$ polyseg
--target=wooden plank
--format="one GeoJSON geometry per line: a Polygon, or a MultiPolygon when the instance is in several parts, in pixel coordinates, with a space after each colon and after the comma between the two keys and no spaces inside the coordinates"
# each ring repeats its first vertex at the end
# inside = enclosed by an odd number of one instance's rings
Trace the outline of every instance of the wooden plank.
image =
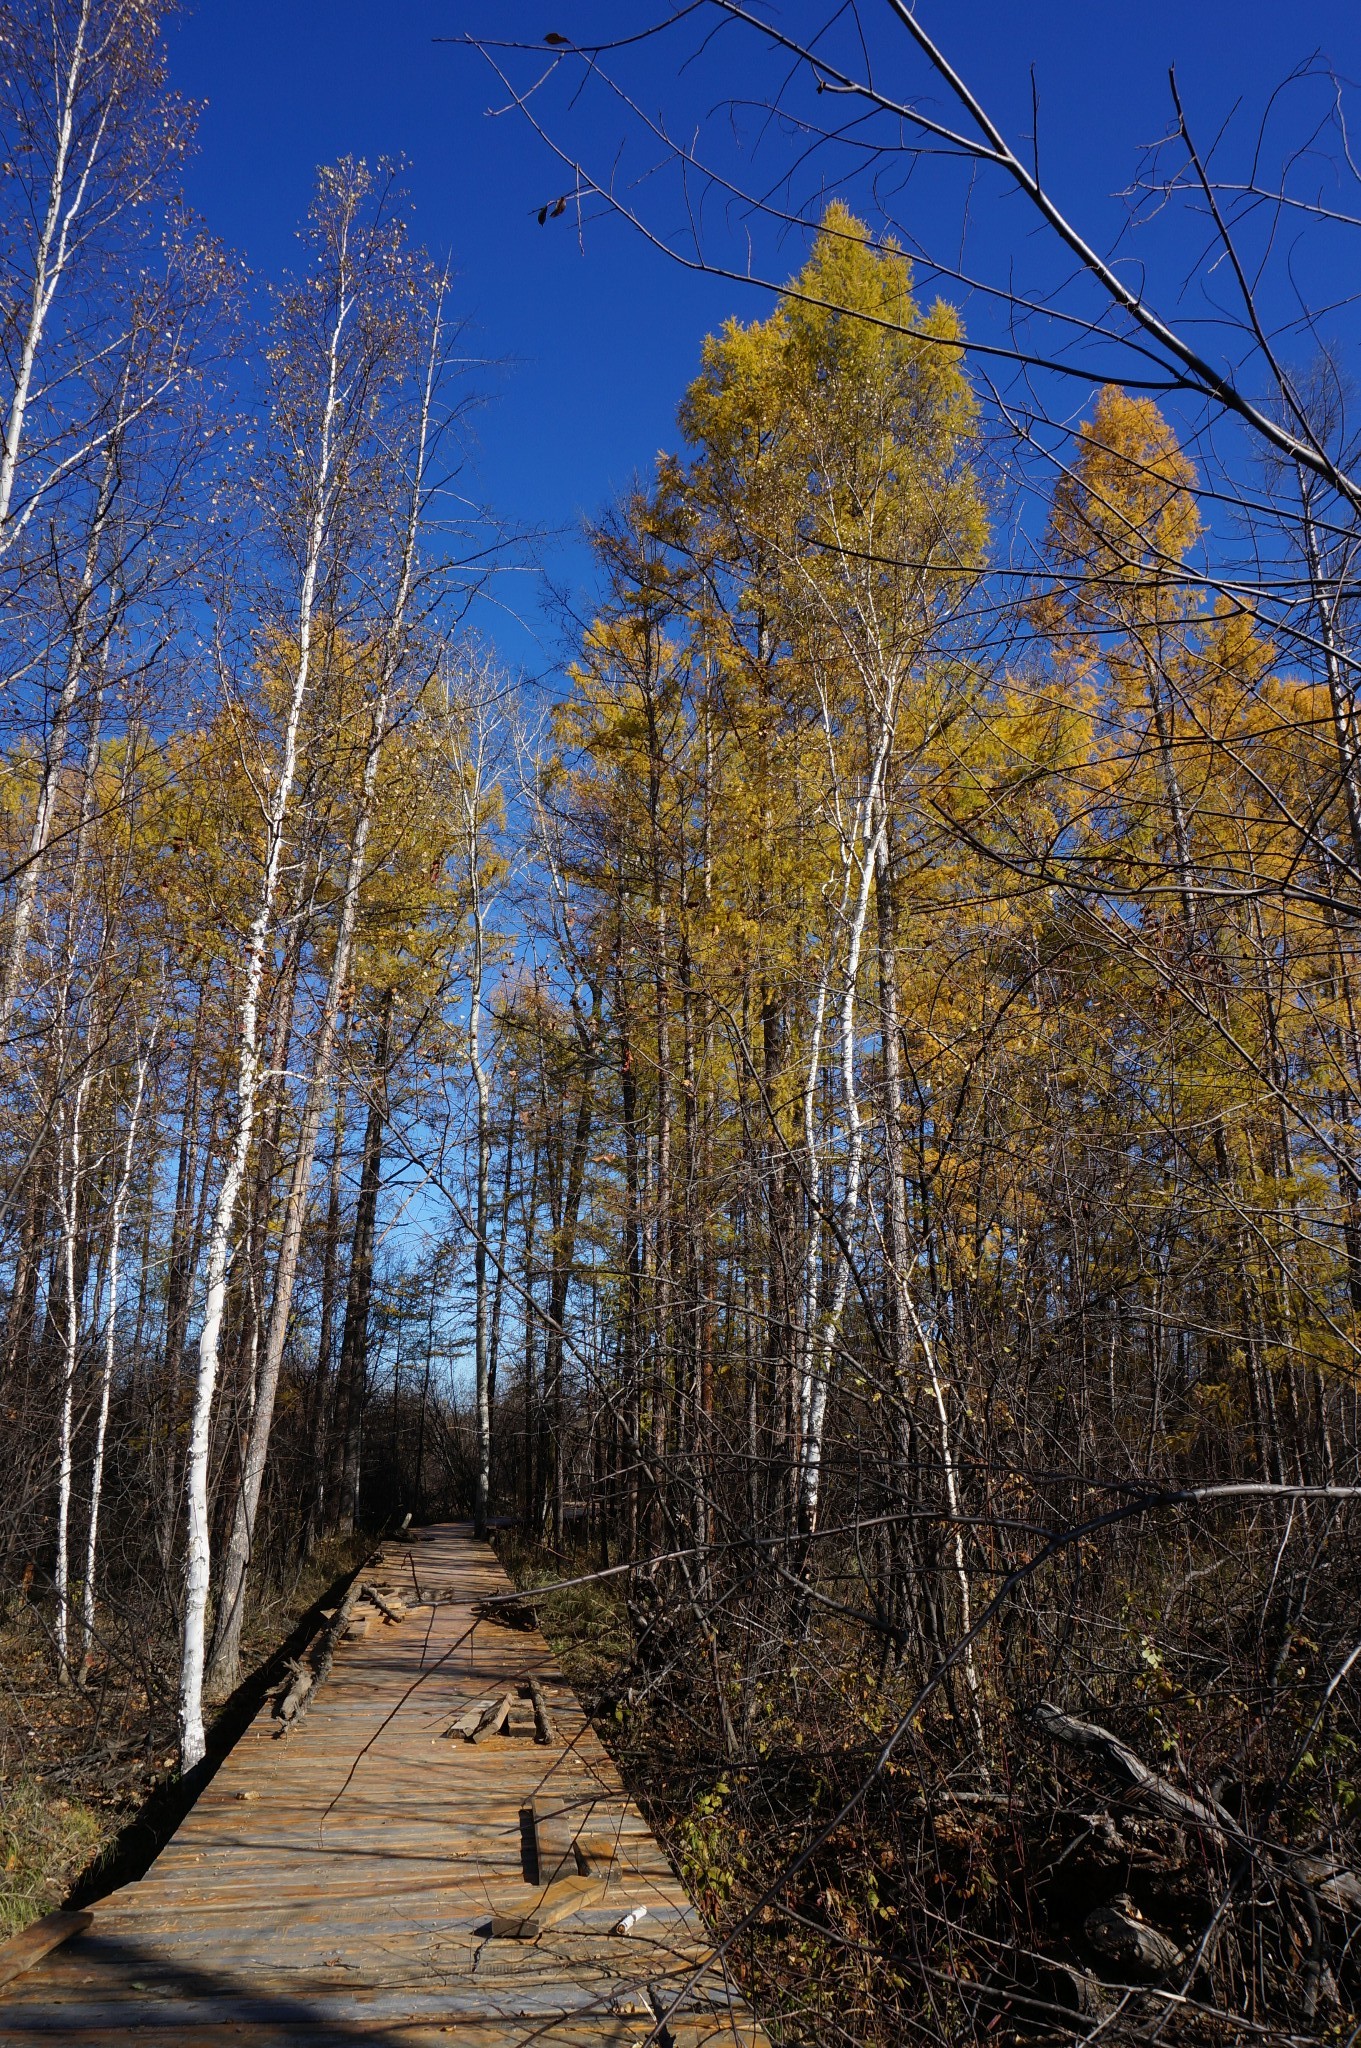
{"type": "Polygon", "coordinates": [[[576,1913],[605,1904],[610,1886],[609,1877],[587,1877],[578,1875],[561,1879],[549,1884],[523,1906],[508,1904],[492,1910],[491,1936],[523,1940],[531,1939],[576,1913]]]}
{"type": "Polygon", "coordinates": [[[94,1916],[83,1911],[69,1912],[56,1911],[42,1917],[0,1946],[0,1986],[6,1985],[27,1971],[74,1935],[89,1927],[94,1916]]]}
{"type": "Polygon", "coordinates": [[[480,1743],[499,1733],[518,1695],[518,1686],[511,1686],[504,1691],[491,1710],[484,1715],[469,1739],[472,1743],[480,1743]]]}
{"type": "Polygon", "coordinates": [[[538,1855],[538,1877],[541,1885],[548,1885],[563,1877],[579,1873],[574,1850],[575,1839],[580,1830],[583,1815],[591,1809],[575,1801],[564,1805],[560,1796],[550,1799],[539,1797],[534,1800],[533,1807],[538,1855]]]}
{"type": "Polygon", "coordinates": [[[492,1700],[482,1699],[474,1702],[450,1725],[446,1732],[450,1737],[460,1736],[471,1742],[485,1715],[495,1704],[492,1700]]]}
{"type": "Polygon", "coordinates": [[[757,2022],[748,2015],[728,2010],[701,2014],[682,2014],[666,2021],[663,2036],[668,2048],[722,2048],[725,2043],[731,2048],[754,2048],[754,2044],[764,2044],[767,2038],[757,2022]]]}

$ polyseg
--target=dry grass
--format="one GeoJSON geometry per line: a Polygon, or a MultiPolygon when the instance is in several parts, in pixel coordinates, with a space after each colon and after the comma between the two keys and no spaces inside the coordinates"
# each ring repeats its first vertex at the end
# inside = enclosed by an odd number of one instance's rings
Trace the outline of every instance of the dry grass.
{"type": "Polygon", "coordinates": [[[59,1905],[74,1878],[100,1850],[111,1831],[111,1815],[73,1798],[48,1791],[38,1779],[23,1777],[0,1787],[0,1939],[8,1938],[38,1917],[59,1905]]]}

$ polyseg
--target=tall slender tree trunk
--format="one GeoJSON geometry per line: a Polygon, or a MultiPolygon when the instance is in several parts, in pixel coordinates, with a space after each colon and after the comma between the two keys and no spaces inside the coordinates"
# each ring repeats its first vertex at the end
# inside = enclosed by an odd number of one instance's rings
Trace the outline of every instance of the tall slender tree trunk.
{"type": "Polygon", "coordinates": [[[337,1300],[344,1154],[346,1085],[343,1049],[337,1061],[321,1284],[320,1315],[315,1373],[309,1412],[309,1440],[311,1447],[311,1482],[300,1554],[306,1556],[327,1520],[330,1496],[328,1478],[335,1419],[332,1400],[334,1329],[337,1300]]]}
{"type": "Polygon", "coordinates": [[[61,1344],[62,1396],[59,1438],[55,1579],[57,1597],[56,1640],[58,1674],[63,1683],[70,1681],[70,1586],[69,1533],[73,1472],[73,1432],[75,1389],[80,1357],[80,1318],[82,1290],[77,1273],[77,1249],[83,1168],[82,1149],[84,1108],[92,1076],[89,1059],[76,1089],[68,1112],[64,1102],[58,1105],[59,1168],[58,1191],[61,1230],[62,1292],[61,1344]]]}
{"type": "Polygon", "coordinates": [[[848,1247],[858,1215],[864,1143],[856,1067],[856,1000],[862,946],[880,850],[886,830],[886,811],[880,796],[892,733],[892,701],[884,705],[868,786],[844,846],[846,890],[842,898],[849,903],[839,1018],[840,1081],[842,1108],[847,1128],[847,1151],[842,1199],[837,1211],[838,1241],[832,1256],[833,1276],[818,1324],[816,1355],[805,1375],[800,1398],[801,1438],[799,1485],[799,1527],[805,1538],[815,1531],[821,1491],[824,1427],[835,1352],[851,1277],[848,1247]],[[858,868],[858,879],[850,892],[851,873],[858,868]]]}
{"type": "Polygon", "coordinates": [[[93,1459],[82,1600],[82,1654],[80,1676],[82,1684],[87,1680],[91,1662],[95,1627],[98,1542],[107,1435],[117,1348],[117,1320],[120,1302],[120,1253],[123,1224],[134,1171],[137,1135],[149,1061],[154,1049],[155,1031],[137,1060],[135,1091],[129,1113],[123,1155],[109,1222],[108,1265],[105,1286],[104,1352],[93,1459]]]}
{"type": "Polygon", "coordinates": [[[481,857],[482,762],[483,732],[473,734],[469,760],[457,762],[463,809],[464,865],[471,903],[472,947],[469,993],[468,1057],[476,1098],[474,1202],[474,1319],[476,1446],[474,1530],[479,1541],[486,1538],[491,1484],[492,1422],[489,1337],[488,1257],[491,1139],[489,1082],[482,1051],[482,1012],[485,974],[486,920],[481,857]]]}
{"type": "Polygon", "coordinates": [[[256,1123],[260,1075],[258,1034],[261,993],[298,763],[299,732],[314,659],[317,593],[334,502],[337,414],[342,401],[342,337],[355,308],[348,268],[348,222],[343,230],[335,316],[328,339],[315,468],[311,480],[312,509],[306,537],[296,618],[296,644],[279,765],[264,803],[265,855],[256,909],[245,940],[237,1030],[239,1053],[233,1126],[208,1243],[204,1306],[186,1469],[187,1540],[179,1712],[181,1768],[188,1773],[204,1758],[203,1688],[210,1575],[210,1540],[208,1486],[211,1425],[218,1378],[221,1337],[238,1203],[256,1123]]]}
{"type": "Polygon", "coordinates": [[[367,1398],[368,1342],[372,1295],[377,1207],[379,1201],[395,994],[389,989],[381,1000],[349,1270],[337,1392],[342,1414],[340,1475],[335,1502],[337,1528],[348,1533],[357,1525],[364,1415],[367,1398]]]}
{"type": "Polygon", "coordinates": [[[553,1543],[561,1551],[565,1532],[566,1429],[565,1323],[594,1114],[596,1073],[599,1061],[599,991],[595,992],[590,1026],[578,1022],[583,1048],[579,1093],[563,1193],[560,1224],[555,1232],[545,1345],[545,1397],[551,1400],[554,1424],[552,1446],[552,1487],[553,1543]]]}
{"type": "Polygon", "coordinates": [[[524,1210],[523,1259],[524,1343],[523,1356],[523,1441],[522,1445],[523,1527],[526,1536],[533,1538],[541,1533],[536,1509],[535,1462],[537,1394],[536,1352],[539,1323],[535,1300],[535,1264],[543,1135],[541,1129],[533,1142],[529,1189],[524,1210]]]}
{"type": "MultiPolygon", "coordinates": [[[[7,1039],[22,977],[74,716],[90,653],[93,611],[100,562],[120,471],[121,431],[114,431],[106,447],[99,488],[87,538],[82,575],[72,606],[65,668],[45,746],[36,807],[18,883],[8,948],[0,984],[0,1043],[7,1039]]],[[[114,606],[104,624],[105,641],[114,627],[114,606]]]]}

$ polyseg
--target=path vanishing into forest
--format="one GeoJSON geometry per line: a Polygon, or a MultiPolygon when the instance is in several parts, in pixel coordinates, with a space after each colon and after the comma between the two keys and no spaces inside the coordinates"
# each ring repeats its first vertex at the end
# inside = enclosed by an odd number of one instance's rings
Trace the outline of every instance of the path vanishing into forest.
{"type": "Polygon", "coordinates": [[[333,1668],[285,1734],[275,1700],[265,1704],[146,1875],[95,1904],[88,1924],[5,1984],[33,1930],[0,1952],[0,2043],[130,2044],[147,2038],[186,2047],[284,2048],[284,2043],[453,2048],[585,2048],[653,2040],[679,2048],[766,2043],[708,1944],[703,1926],[536,1628],[497,1621],[483,1603],[514,1590],[492,1551],[461,1524],[416,1531],[369,1562],[339,1623],[333,1668]]]}

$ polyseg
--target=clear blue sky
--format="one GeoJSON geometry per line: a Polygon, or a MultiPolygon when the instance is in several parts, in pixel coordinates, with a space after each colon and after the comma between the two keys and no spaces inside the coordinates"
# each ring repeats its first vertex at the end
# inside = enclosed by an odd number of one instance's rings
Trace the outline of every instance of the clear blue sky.
{"type": "MultiPolygon", "coordinates": [[[[438,254],[452,254],[479,349],[504,367],[486,380],[496,397],[480,421],[480,487],[509,521],[570,534],[674,439],[674,410],[706,333],[731,312],[752,318],[766,303],[750,288],[688,276],[612,222],[591,231],[583,253],[568,222],[539,228],[535,209],[562,189],[563,175],[517,116],[487,117],[500,91],[477,54],[434,40],[466,34],[537,37],[554,29],[579,42],[631,31],[654,9],[644,0],[237,0],[202,0],[171,32],[172,75],[183,94],[205,103],[188,195],[216,233],[266,275],[289,266],[317,164],[344,154],[405,156],[418,236],[438,254]]],[[[1255,107],[1289,69],[1321,48],[1342,72],[1361,80],[1361,7],[1332,0],[1287,6],[1252,0],[1146,0],[1119,6],[1084,0],[976,0],[976,5],[920,0],[920,16],[1017,138],[1030,129],[1031,65],[1039,88],[1044,175],[1100,241],[1113,227],[1141,145],[1166,130],[1168,65],[1174,62],[1192,115],[1209,135],[1240,97],[1255,107]]],[[[698,120],[711,110],[722,63],[677,76],[678,38],[633,62],[631,76],[645,104],[698,120]]],[[[879,82],[907,92],[922,81],[888,27],[883,0],[861,0],[883,70],[879,82]]],[[[586,102],[568,136],[598,169],[608,161],[618,125],[598,102],[586,102]]],[[[977,231],[995,251],[1033,231],[1016,201],[987,201],[977,231]]],[[[797,32],[832,12],[828,0],[788,0],[767,10],[797,32]]],[[[549,547],[549,564],[568,578],[583,571],[581,548],[566,539],[549,547]]],[[[503,644],[509,659],[539,666],[533,634],[507,626],[503,644]]],[[[793,270],[801,252],[790,246],[767,257],[779,275],[793,270]]],[[[935,194],[924,187],[922,236],[931,239],[935,194]]],[[[519,607],[533,628],[537,600],[522,584],[519,607]]]]}

